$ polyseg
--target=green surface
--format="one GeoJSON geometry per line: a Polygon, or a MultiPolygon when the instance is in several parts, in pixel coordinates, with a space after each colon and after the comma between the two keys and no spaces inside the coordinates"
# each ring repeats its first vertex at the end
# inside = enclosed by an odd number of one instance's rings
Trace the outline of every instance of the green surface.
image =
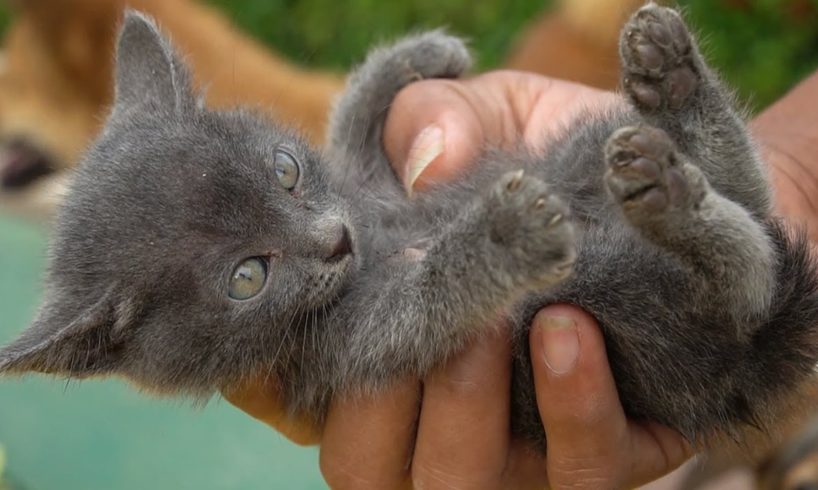
{"type": "MultiPolygon", "coordinates": [[[[117,380],[93,380],[67,383],[42,377],[0,381],[0,441],[5,449],[7,461],[4,480],[16,490],[241,489],[298,489],[325,488],[318,471],[317,450],[293,445],[271,430],[247,417],[222,400],[215,400],[203,408],[194,408],[182,402],[155,399],[141,395],[117,380]]],[[[0,343],[5,343],[28,323],[37,305],[43,264],[45,236],[40,228],[0,216],[0,343]]]]}

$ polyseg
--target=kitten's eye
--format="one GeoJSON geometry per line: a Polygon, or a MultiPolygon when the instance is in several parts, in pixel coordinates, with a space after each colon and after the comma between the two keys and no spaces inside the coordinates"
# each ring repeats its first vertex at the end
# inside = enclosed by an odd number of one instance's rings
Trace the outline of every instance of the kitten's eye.
{"type": "Polygon", "coordinates": [[[231,298],[238,300],[244,300],[249,299],[257,295],[261,290],[266,282],[267,274],[267,268],[266,261],[259,257],[255,257],[246,260],[237,267],[231,275],[228,289],[228,293],[231,298]]]}
{"type": "Polygon", "coordinates": [[[297,161],[292,155],[285,151],[281,150],[276,150],[275,155],[274,166],[277,177],[282,186],[288,190],[292,190],[298,182],[300,170],[297,161]]]}

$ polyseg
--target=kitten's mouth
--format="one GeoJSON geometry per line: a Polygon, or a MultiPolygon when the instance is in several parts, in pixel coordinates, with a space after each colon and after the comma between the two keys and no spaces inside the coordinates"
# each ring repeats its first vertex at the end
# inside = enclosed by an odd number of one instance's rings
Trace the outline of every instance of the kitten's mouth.
{"type": "Polygon", "coordinates": [[[310,290],[311,302],[313,306],[317,307],[329,304],[335,301],[340,295],[347,278],[347,271],[352,261],[353,256],[349,254],[338,260],[337,265],[332,270],[323,272],[317,278],[313,279],[308,290],[310,290]]]}

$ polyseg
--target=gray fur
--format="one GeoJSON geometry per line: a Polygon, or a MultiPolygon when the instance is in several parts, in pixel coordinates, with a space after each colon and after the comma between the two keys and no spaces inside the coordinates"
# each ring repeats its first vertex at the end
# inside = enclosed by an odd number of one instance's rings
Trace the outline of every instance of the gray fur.
{"type": "Polygon", "coordinates": [[[622,35],[624,86],[632,105],[584,117],[548,145],[548,154],[487,149],[475,169],[456,183],[439,185],[411,199],[406,197],[381,151],[381,127],[391,99],[403,86],[422,78],[459,76],[471,62],[463,43],[440,32],[417,35],[376,51],[354,75],[332,118],[330,147],[321,156],[295,134],[244,111],[212,112],[197,105],[186,68],[151,21],[135,13],[127,14],[118,47],[116,104],[104,131],[80,167],[55,229],[45,300],[32,326],[0,353],[0,372],[39,371],[72,376],[121,374],[154,391],[205,398],[261,371],[275,377],[290,411],[322,423],[330,398],[354,391],[375,391],[404,376],[423,376],[482,334],[499,311],[509,312],[514,327],[513,431],[543,447],[545,440],[535,405],[526,333],[534,311],[551,302],[570,302],[584,307],[601,321],[622,402],[630,416],[663,422],[698,442],[718,433],[738,434],[747,426],[771,423],[777,398],[805,379],[818,359],[818,285],[805,240],[787,234],[770,215],[770,190],[761,162],[728,94],[704,63],[677,13],[651,4],[634,15],[622,35]],[[270,276],[260,295],[241,302],[227,297],[227,280],[236,265],[253,256],[267,257],[270,276]],[[300,161],[302,177],[292,192],[278,184],[272,162],[281,147],[300,161]],[[349,228],[353,253],[338,253],[338,229],[349,228]]]}

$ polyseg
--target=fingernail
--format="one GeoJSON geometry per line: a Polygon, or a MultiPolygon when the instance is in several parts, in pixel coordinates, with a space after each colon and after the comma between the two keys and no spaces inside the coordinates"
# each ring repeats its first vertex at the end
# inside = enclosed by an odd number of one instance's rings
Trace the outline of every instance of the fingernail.
{"type": "Polygon", "coordinates": [[[561,375],[565,374],[572,370],[577,361],[579,352],[579,341],[576,326],[573,320],[566,317],[539,315],[535,319],[536,328],[541,328],[544,359],[547,366],[554,374],[561,375]]]}
{"type": "Polygon", "coordinates": [[[422,130],[415,139],[411,146],[407,160],[405,185],[409,194],[411,195],[414,185],[418,178],[433,160],[443,153],[444,149],[444,133],[441,127],[437,125],[430,125],[422,130]]]}

